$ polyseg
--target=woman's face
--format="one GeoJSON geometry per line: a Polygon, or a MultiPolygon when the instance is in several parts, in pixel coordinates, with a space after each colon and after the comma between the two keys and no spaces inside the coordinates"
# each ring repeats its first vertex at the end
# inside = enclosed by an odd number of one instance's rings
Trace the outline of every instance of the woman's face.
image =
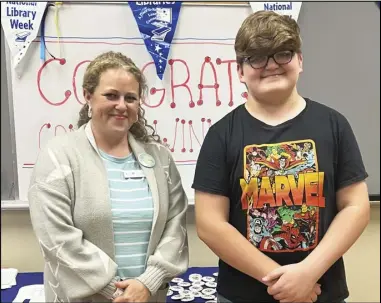
{"type": "Polygon", "coordinates": [[[134,76],[130,73],[123,69],[108,69],[101,74],[98,85],[93,94],[90,94],[86,91],[84,92],[85,98],[92,110],[92,121],[102,132],[111,136],[114,135],[126,135],[131,127],[138,119],[138,112],[140,104],[139,85],[134,76]]]}

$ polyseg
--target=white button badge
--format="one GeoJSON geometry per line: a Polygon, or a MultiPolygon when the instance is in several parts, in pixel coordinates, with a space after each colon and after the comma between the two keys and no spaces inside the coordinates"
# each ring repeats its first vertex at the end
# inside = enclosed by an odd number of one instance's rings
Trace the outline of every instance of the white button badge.
{"type": "Polygon", "coordinates": [[[154,158],[150,155],[146,153],[142,153],[138,155],[138,159],[139,163],[145,167],[150,168],[154,167],[155,166],[155,162],[154,158]]]}

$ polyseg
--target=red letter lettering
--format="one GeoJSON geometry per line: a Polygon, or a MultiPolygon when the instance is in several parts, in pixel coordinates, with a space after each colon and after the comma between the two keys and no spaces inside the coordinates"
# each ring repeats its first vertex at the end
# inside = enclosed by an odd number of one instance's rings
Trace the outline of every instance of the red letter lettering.
{"type": "Polygon", "coordinates": [[[228,65],[228,76],[230,92],[230,97],[228,105],[231,106],[235,105],[234,104],[233,99],[232,80],[231,65],[237,61],[235,60],[226,60],[222,61],[219,57],[216,61],[216,64],[219,65],[223,63],[227,63],[228,65]]]}
{"type": "Polygon", "coordinates": [[[214,66],[212,62],[210,57],[206,57],[205,60],[202,65],[201,69],[200,80],[200,84],[198,85],[199,91],[200,89],[199,99],[196,103],[200,106],[203,104],[202,91],[205,88],[214,88],[215,90],[216,102],[216,106],[220,106],[221,105],[221,101],[219,100],[218,93],[219,84],[218,83],[216,71],[214,66]],[[212,85],[204,85],[203,82],[203,76],[206,63],[209,63],[210,67],[211,66],[214,78],[214,82],[216,82],[212,85]]]}
{"type": "Polygon", "coordinates": [[[195,105],[193,100],[191,91],[188,85],[186,84],[188,83],[190,78],[190,74],[189,69],[186,62],[184,60],[178,59],[171,59],[167,62],[170,66],[171,76],[171,83],[172,101],[170,105],[172,109],[176,107],[174,90],[175,88],[183,86],[184,87],[188,90],[190,97],[189,107],[193,108],[195,105]],[[185,81],[181,84],[174,84],[174,73],[173,66],[175,62],[180,62],[184,64],[186,69],[187,77],[185,81]]]}
{"type": "Polygon", "coordinates": [[[44,127],[48,128],[48,130],[51,126],[51,124],[49,123],[45,123],[45,125],[44,123],[40,129],[38,137],[38,144],[40,150],[41,147],[41,133],[44,127]]]}
{"type": "Polygon", "coordinates": [[[63,101],[56,103],[54,103],[48,100],[43,93],[41,89],[40,80],[41,82],[41,75],[42,71],[47,65],[53,61],[59,61],[60,64],[63,65],[67,62],[66,61],[65,59],[61,59],[53,58],[55,59],[50,59],[45,62],[41,67],[38,72],[37,77],[37,84],[40,95],[48,104],[55,106],[59,106],[63,104],[67,101],[71,94],[71,92],[70,90],[66,90],[65,94],[65,98],[63,101]]]}

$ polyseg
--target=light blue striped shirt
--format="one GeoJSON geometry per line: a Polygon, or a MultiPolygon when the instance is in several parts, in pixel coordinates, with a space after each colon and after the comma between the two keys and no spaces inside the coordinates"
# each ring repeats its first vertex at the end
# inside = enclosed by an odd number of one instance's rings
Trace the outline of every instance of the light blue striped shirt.
{"type": "Polygon", "coordinates": [[[153,204],[151,192],[147,181],[143,173],[133,153],[124,158],[118,158],[107,154],[100,150],[98,150],[106,166],[109,185],[112,214],[112,218],[114,233],[115,252],[116,262],[118,266],[117,275],[123,278],[135,278],[143,273],[145,269],[148,245],[151,233],[153,214],[153,204]],[[139,177],[131,177],[133,173],[139,177]]]}

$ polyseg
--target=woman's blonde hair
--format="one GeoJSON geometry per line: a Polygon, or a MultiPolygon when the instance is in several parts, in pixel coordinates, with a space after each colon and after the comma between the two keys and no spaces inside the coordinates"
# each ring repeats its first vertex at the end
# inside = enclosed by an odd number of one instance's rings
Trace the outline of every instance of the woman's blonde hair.
{"type": "Polygon", "coordinates": [[[235,43],[236,60],[238,64],[242,64],[245,58],[254,55],[264,55],[281,50],[291,50],[298,53],[301,53],[301,44],[300,29],[296,21],[291,17],[287,15],[281,15],[271,11],[257,11],[246,18],[243,22],[236,36],[235,43]]]}
{"type": "MultiPolygon", "coordinates": [[[[119,52],[109,51],[98,56],[90,62],[90,63],[85,71],[82,88],[92,95],[99,84],[99,81],[102,73],[110,69],[123,69],[132,74],[139,84],[139,96],[140,100],[144,100],[147,95],[148,87],[144,75],[131,59],[119,52]]],[[[160,142],[160,137],[152,126],[148,125],[147,121],[144,116],[145,112],[141,105],[139,106],[137,122],[132,125],[129,131],[132,133],[137,140],[145,142],[152,140],[160,142]]],[[[88,116],[89,105],[86,103],[79,112],[78,128],[87,123],[90,119],[88,116]]]]}

